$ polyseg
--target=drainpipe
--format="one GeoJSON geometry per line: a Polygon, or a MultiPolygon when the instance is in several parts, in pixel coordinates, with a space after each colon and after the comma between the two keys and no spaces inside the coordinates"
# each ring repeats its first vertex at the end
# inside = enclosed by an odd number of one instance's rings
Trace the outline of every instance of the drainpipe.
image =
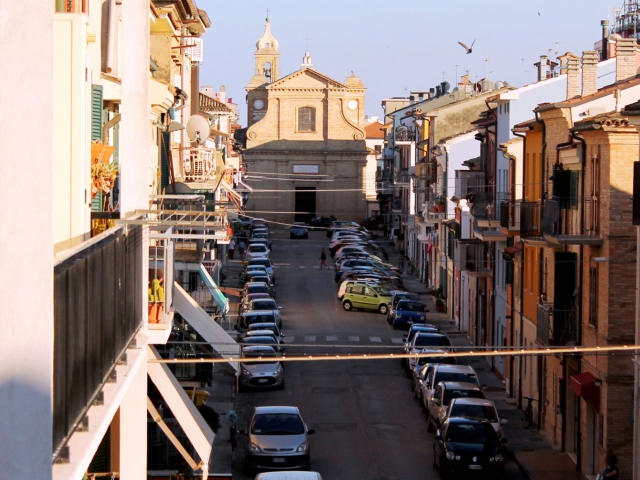
{"type": "MultiPolygon", "coordinates": [[[[585,207],[584,202],[585,180],[586,158],[586,143],[584,138],[580,137],[572,130],[569,131],[572,138],[578,141],[582,144],[581,159],[581,194],[583,203],[581,206],[581,231],[584,231],[585,225],[585,207]]],[[[579,268],[579,297],[577,303],[578,312],[577,335],[578,344],[582,344],[582,298],[583,272],[584,246],[580,244],[580,258],[578,262],[579,268]]],[[[576,450],[577,455],[576,470],[580,472],[581,466],[582,450],[580,441],[576,450]]],[[[577,438],[581,439],[581,421],[577,421],[577,438]]],[[[581,419],[582,400],[578,404],[578,418],[581,419]]],[[[577,373],[582,373],[582,361],[580,361],[580,371],[577,373]]]]}
{"type": "Polygon", "coordinates": [[[116,21],[116,0],[108,0],[108,7],[106,49],[105,68],[106,73],[118,76],[118,72],[114,72],[116,59],[115,45],[116,31],[117,26],[116,21]]]}
{"type": "Polygon", "coordinates": [[[547,176],[546,167],[546,151],[547,147],[546,138],[546,127],[545,122],[541,120],[539,116],[539,112],[535,109],[535,119],[537,123],[541,124],[542,128],[542,150],[541,154],[542,160],[543,178],[542,187],[542,199],[546,198],[547,187],[547,183],[546,174],[547,176]]]}

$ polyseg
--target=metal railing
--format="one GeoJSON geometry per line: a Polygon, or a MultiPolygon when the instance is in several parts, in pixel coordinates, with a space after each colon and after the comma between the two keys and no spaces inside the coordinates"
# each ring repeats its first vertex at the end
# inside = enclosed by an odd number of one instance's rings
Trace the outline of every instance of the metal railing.
{"type": "Polygon", "coordinates": [[[488,243],[477,240],[456,240],[456,245],[454,257],[454,263],[455,267],[462,271],[481,274],[491,272],[491,267],[488,263],[488,243]]]}
{"type": "Polygon", "coordinates": [[[396,131],[394,137],[396,142],[401,141],[415,141],[416,137],[415,133],[411,130],[398,130],[400,131],[396,131]]]}
{"type": "Polygon", "coordinates": [[[558,346],[574,345],[579,342],[578,333],[578,320],[577,309],[555,309],[552,303],[539,303],[537,307],[537,340],[545,345],[558,346]]]}
{"type": "Polygon", "coordinates": [[[142,324],[143,295],[142,274],[142,254],[143,238],[141,225],[127,228],[123,227],[65,259],[54,268],[54,331],[53,408],[53,458],[56,459],[72,434],[81,424],[88,409],[95,401],[142,324]]]}
{"type": "Polygon", "coordinates": [[[542,206],[542,202],[530,202],[519,200],[502,200],[500,203],[500,223],[501,227],[509,230],[519,230],[521,237],[541,236],[542,206]]]}
{"type": "Polygon", "coordinates": [[[568,198],[560,198],[554,197],[553,199],[544,201],[544,206],[542,222],[542,233],[551,236],[597,236],[600,232],[599,212],[600,202],[599,198],[584,197],[568,198]]]}

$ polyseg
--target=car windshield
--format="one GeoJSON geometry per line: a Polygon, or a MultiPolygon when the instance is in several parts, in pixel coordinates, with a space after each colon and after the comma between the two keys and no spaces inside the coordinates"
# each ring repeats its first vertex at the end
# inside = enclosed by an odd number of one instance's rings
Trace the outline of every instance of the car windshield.
{"type": "Polygon", "coordinates": [[[448,406],[452,398],[477,398],[484,399],[484,394],[479,390],[455,389],[450,389],[446,388],[444,392],[443,397],[443,406],[448,406]]]}
{"type": "Polygon", "coordinates": [[[257,435],[301,435],[305,433],[304,425],[300,417],[296,414],[282,413],[275,413],[271,414],[261,414],[255,416],[251,425],[251,433],[257,435]]]}
{"type": "Polygon", "coordinates": [[[252,260],[249,265],[259,265],[263,266],[267,268],[271,267],[270,261],[267,259],[259,259],[257,260],[252,260]]]}
{"type": "Polygon", "coordinates": [[[471,383],[475,385],[479,385],[477,376],[473,373],[453,372],[440,372],[436,372],[436,373],[433,385],[435,385],[440,382],[466,382],[471,383]]]}
{"type": "Polygon", "coordinates": [[[246,328],[249,325],[256,323],[275,323],[276,319],[273,313],[266,313],[264,314],[254,314],[246,316],[241,316],[241,325],[246,328]]]}
{"type": "Polygon", "coordinates": [[[251,252],[260,252],[258,253],[266,252],[267,250],[266,246],[261,244],[250,244],[248,250],[246,251],[251,252]]]}
{"type": "Polygon", "coordinates": [[[419,335],[415,340],[414,347],[439,346],[449,346],[450,344],[448,340],[445,336],[437,335],[419,335]]]}
{"type": "Polygon", "coordinates": [[[444,356],[442,357],[419,357],[418,361],[418,365],[422,366],[428,363],[431,364],[451,364],[456,365],[456,357],[450,357],[444,356]]]}
{"type": "Polygon", "coordinates": [[[255,351],[245,352],[244,357],[247,358],[265,358],[274,357],[274,362],[254,362],[248,361],[243,363],[246,365],[269,364],[277,362],[277,354],[272,349],[268,350],[255,351]]]}
{"type": "Polygon", "coordinates": [[[271,337],[261,336],[249,336],[242,339],[241,338],[241,343],[246,344],[258,344],[275,345],[276,341],[275,342],[275,338],[271,337]]]}
{"type": "Polygon", "coordinates": [[[489,405],[463,404],[454,403],[450,411],[450,417],[456,417],[477,418],[486,419],[492,423],[497,423],[498,421],[496,410],[493,406],[489,405]]]}
{"type": "Polygon", "coordinates": [[[277,309],[277,305],[276,305],[275,301],[266,299],[268,300],[254,300],[251,304],[251,308],[254,310],[273,310],[277,309]]]}
{"type": "Polygon", "coordinates": [[[421,303],[413,302],[402,301],[398,303],[397,310],[407,311],[414,312],[423,312],[424,308],[422,304],[421,303]]]}
{"type": "Polygon", "coordinates": [[[484,444],[495,439],[494,432],[487,429],[487,425],[480,423],[451,423],[447,429],[445,437],[447,442],[453,442],[479,444],[484,444]]]}
{"type": "Polygon", "coordinates": [[[269,293],[269,288],[266,286],[262,285],[258,285],[256,286],[251,286],[247,288],[247,294],[260,293],[269,293]]]}

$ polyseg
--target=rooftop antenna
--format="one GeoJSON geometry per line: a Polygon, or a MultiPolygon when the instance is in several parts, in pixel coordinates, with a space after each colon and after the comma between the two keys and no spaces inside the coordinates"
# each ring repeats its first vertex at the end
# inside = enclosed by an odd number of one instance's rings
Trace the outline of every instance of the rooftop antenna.
{"type": "Polygon", "coordinates": [[[308,35],[306,36],[305,37],[305,50],[308,51],[308,44],[310,39],[308,35]]]}
{"type": "Polygon", "coordinates": [[[446,81],[446,71],[443,71],[442,73],[443,77],[442,80],[445,81],[446,81]]]}
{"type": "Polygon", "coordinates": [[[266,17],[266,21],[269,22],[269,10],[267,7],[267,11],[266,11],[267,13],[266,17]]]}
{"type": "Polygon", "coordinates": [[[457,64],[453,65],[455,66],[455,81],[457,85],[458,82],[458,67],[461,66],[457,64]]]}

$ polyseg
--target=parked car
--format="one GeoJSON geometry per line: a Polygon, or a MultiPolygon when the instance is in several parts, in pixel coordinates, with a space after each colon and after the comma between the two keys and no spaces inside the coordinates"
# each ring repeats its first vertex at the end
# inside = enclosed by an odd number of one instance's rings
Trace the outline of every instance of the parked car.
{"type": "Polygon", "coordinates": [[[240,314],[234,328],[241,332],[245,332],[248,330],[248,326],[255,323],[276,323],[280,329],[282,327],[282,323],[279,312],[278,310],[264,311],[257,310],[255,311],[245,311],[240,314]]]}
{"type": "Polygon", "coordinates": [[[249,260],[255,258],[269,258],[270,252],[269,248],[265,245],[261,244],[250,243],[246,250],[245,254],[245,258],[249,260]]]}
{"type": "Polygon", "coordinates": [[[337,293],[338,299],[341,300],[346,292],[347,288],[352,285],[357,284],[361,284],[374,286],[378,286],[380,284],[376,281],[362,281],[354,279],[348,279],[341,282],[337,293]]]}
{"type": "Polygon", "coordinates": [[[241,339],[243,341],[247,340],[250,344],[252,338],[261,337],[273,337],[275,341],[275,344],[269,344],[272,346],[280,353],[284,352],[285,348],[282,342],[282,338],[276,335],[273,330],[269,329],[258,329],[252,328],[255,324],[248,326],[250,327],[241,339]]]}
{"type": "Polygon", "coordinates": [[[258,272],[255,272],[248,276],[247,283],[265,283],[269,288],[270,296],[275,299],[276,297],[276,290],[271,278],[266,275],[262,274],[258,272]]]}
{"type": "Polygon", "coordinates": [[[268,276],[272,279],[273,284],[275,285],[276,281],[275,273],[275,269],[269,258],[254,258],[247,261],[247,266],[257,265],[261,265],[265,267],[267,271],[268,276]]]}
{"type": "Polygon", "coordinates": [[[398,272],[386,269],[375,262],[369,260],[349,259],[334,266],[336,284],[339,281],[341,276],[346,272],[363,267],[371,267],[372,271],[388,277],[401,279],[401,274],[398,272]]]}
{"type": "Polygon", "coordinates": [[[312,230],[328,229],[333,222],[337,220],[335,216],[318,216],[320,217],[315,217],[310,221],[310,225],[312,230]]]}
{"type": "Polygon", "coordinates": [[[240,314],[245,311],[279,311],[283,308],[279,305],[271,298],[252,298],[254,299],[249,299],[245,302],[242,303],[241,310],[240,314]]]}
{"type": "MultiPolygon", "coordinates": [[[[410,353],[415,335],[420,332],[433,333],[438,334],[439,330],[435,325],[429,324],[416,324],[410,326],[406,334],[403,335],[404,342],[404,346],[403,353],[407,354],[410,353]]],[[[401,359],[401,363],[403,367],[408,371],[409,367],[407,359],[401,359]]],[[[440,343],[440,340],[438,340],[433,343],[440,343]]],[[[432,345],[426,345],[424,347],[430,346],[432,345]]],[[[438,347],[438,345],[433,345],[433,346],[438,347]]]]}
{"type": "Polygon", "coordinates": [[[364,220],[359,222],[360,225],[370,230],[376,230],[381,229],[381,225],[383,224],[383,218],[380,216],[375,215],[377,216],[371,216],[364,220]]]}
{"type": "Polygon", "coordinates": [[[284,471],[280,472],[266,472],[260,473],[256,476],[254,480],[322,480],[320,473],[307,471],[308,472],[298,471],[284,471]]]}
{"type": "Polygon", "coordinates": [[[316,432],[312,429],[308,429],[297,407],[289,406],[261,406],[254,407],[246,430],[241,430],[240,434],[246,436],[245,459],[245,467],[246,473],[252,473],[257,469],[267,470],[310,469],[310,462],[311,448],[307,436],[316,432]]]}
{"type": "Polygon", "coordinates": [[[441,478],[465,478],[473,471],[494,479],[503,473],[506,454],[504,447],[506,439],[500,438],[488,421],[472,419],[451,417],[444,422],[434,438],[434,467],[440,469],[441,478]]]}
{"type": "Polygon", "coordinates": [[[245,295],[242,299],[238,304],[238,313],[239,315],[242,311],[249,310],[248,306],[253,300],[258,299],[266,299],[273,300],[269,293],[262,292],[260,293],[253,293],[245,295]]]}
{"type": "Polygon", "coordinates": [[[331,238],[335,230],[339,228],[350,227],[355,228],[361,226],[355,222],[349,221],[335,220],[337,221],[332,222],[332,223],[327,231],[327,237],[331,238]]]}
{"type": "Polygon", "coordinates": [[[304,222],[294,222],[290,228],[290,239],[298,238],[302,238],[307,239],[308,237],[308,230],[304,222]]]}
{"type": "Polygon", "coordinates": [[[422,392],[421,396],[422,400],[422,407],[425,414],[429,409],[429,403],[432,399],[435,387],[438,383],[450,381],[459,382],[466,382],[480,386],[475,370],[471,366],[463,365],[452,365],[434,364],[426,366],[426,370],[422,376],[423,380],[421,386],[422,392]]]}
{"type": "Polygon", "coordinates": [[[391,297],[389,292],[380,288],[366,285],[353,285],[348,287],[342,301],[344,311],[350,311],[354,308],[376,310],[380,313],[386,315],[391,297]]]}
{"type": "Polygon", "coordinates": [[[400,300],[391,314],[391,323],[395,331],[397,328],[407,328],[413,324],[422,324],[426,323],[426,314],[428,311],[422,302],[411,300],[400,300]]]}
{"type": "Polygon", "coordinates": [[[421,376],[426,373],[425,365],[436,364],[441,364],[456,365],[457,363],[456,357],[448,356],[444,350],[432,349],[427,348],[422,350],[420,353],[439,354],[436,356],[428,356],[430,357],[423,356],[418,358],[416,364],[411,373],[411,390],[413,393],[415,399],[422,401],[422,391],[420,387],[425,379],[421,376]]]}
{"type": "Polygon", "coordinates": [[[284,389],[285,385],[283,364],[279,360],[279,355],[273,347],[264,345],[247,345],[242,348],[243,357],[248,358],[273,358],[273,362],[241,362],[238,380],[238,389],[241,391],[248,387],[255,388],[275,387],[279,389],[284,389]]]}
{"type": "Polygon", "coordinates": [[[266,230],[262,229],[264,230],[258,230],[254,231],[252,235],[249,239],[249,244],[257,240],[261,240],[266,242],[268,248],[271,249],[272,245],[271,244],[270,234],[266,230]]]}
{"type": "Polygon", "coordinates": [[[276,338],[272,335],[263,334],[259,336],[257,335],[246,335],[239,340],[238,343],[242,347],[249,345],[261,345],[273,347],[277,351],[278,346],[276,338]]]}
{"type": "Polygon", "coordinates": [[[277,324],[272,322],[273,323],[255,323],[248,326],[247,330],[247,334],[254,331],[267,330],[271,331],[281,345],[284,343],[284,339],[286,336],[280,329],[277,324]]]}
{"type": "Polygon", "coordinates": [[[391,325],[391,319],[394,311],[396,307],[400,300],[412,300],[419,301],[419,296],[412,292],[400,291],[395,293],[394,292],[387,317],[387,322],[391,325]]]}
{"type": "Polygon", "coordinates": [[[428,425],[428,431],[434,431],[438,429],[443,421],[450,401],[454,398],[463,398],[484,399],[485,395],[478,385],[466,382],[457,382],[445,381],[437,384],[432,397],[429,403],[429,409],[426,414],[428,425]]]}
{"type": "Polygon", "coordinates": [[[452,417],[457,417],[483,419],[489,421],[498,434],[502,437],[503,436],[502,426],[509,422],[505,419],[501,419],[494,403],[490,400],[475,398],[468,398],[458,397],[451,400],[445,414],[445,418],[452,417]]]}
{"type": "Polygon", "coordinates": [[[252,224],[252,228],[253,230],[258,229],[264,229],[269,230],[269,225],[267,221],[263,219],[255,218],[254,217],[252,224]]]}
{"type": "Polygon", "coordinates": [[[251,265],[246,268],[241,274],[240,278],[242,284],[246,283],[251,276],[255,274],[268,275],[267,269],[261,265],[251,265]]]}
{"type": "Polygon", "coordinates": [[[263,238],[251,237],[248,241],[248,246],[250,246],[256,244],[261,244],[265,246],[270,250],[271,250],[271,243],[269,239],[267,238],[263,238]]]}
{"type": "MultiPolygon", "coordinates": [[[[449,338],[446,334],[426,331],[420,331],[415,334],[412,341],[404,347],[409,354],[414,354],[419,353],[421,349],[428,347],[437,348],[446,347],[450,347],[451,343],[449,338]]],[[[413,369],[414,369],[418,359],[414,357],[408,359],[405,365],[407,377],[410,377],[413,369]]]]}
{"type": "Polygon", "coordinates": [[[270,289],[268,284],[263,282],[249,282],[245,283],[244,287],[241,293],[241,298],[243,298],[247,295],[254,293],[267,293],[275,299],[275,291],[272,292],[272,289],[270,289]]]}

